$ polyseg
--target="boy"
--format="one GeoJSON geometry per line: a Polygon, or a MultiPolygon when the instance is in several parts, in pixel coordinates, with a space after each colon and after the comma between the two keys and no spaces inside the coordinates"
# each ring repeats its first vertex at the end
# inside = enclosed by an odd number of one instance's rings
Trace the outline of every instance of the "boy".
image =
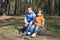
{"type": "Polygon", "coordinates": [[[33,10],[32,11],[32,7],[28,7],[28,11],[25,16],[25,20],[24,18],[25,23],[23,31],[23,35],[30,34],[30,32],[28,32],[28,31],[30,27],[33,23],[35,16],[35,14],[33,10]]]}

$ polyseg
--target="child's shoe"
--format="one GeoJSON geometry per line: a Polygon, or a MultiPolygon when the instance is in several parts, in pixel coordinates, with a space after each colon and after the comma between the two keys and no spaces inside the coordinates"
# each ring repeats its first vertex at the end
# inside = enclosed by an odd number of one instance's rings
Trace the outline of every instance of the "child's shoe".
{"type": "Polygon", "coordinates": [[[26,32],[25,32],[21,34],[23,35],[21,36],[26,36],[26,32]]]}
{"type": "Polygon", "coordinates": [[[35,37],[36,37],[36,33],[34,33],[30,36],[35,37]]]}
{"type": "Polygon", "coordinates": [[[31,33],[32,32],[28,32],[27,35],[30,35],[31,33]]]}

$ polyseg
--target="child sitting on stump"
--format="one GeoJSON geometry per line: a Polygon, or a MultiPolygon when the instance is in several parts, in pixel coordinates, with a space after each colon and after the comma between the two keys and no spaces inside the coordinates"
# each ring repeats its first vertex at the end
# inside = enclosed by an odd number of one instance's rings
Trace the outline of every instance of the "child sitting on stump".
{"type": "MultiPolygon", "coordinates": [[[[39,9],[37,14],[34,20],[34,25],[35,29],[34,27],[34,33],[30,36],[35,37],[36,37],[38,32],[39,31],[42,26],[43,28],[44,22],[44,17],[42,13],[43,13],[43,11],[39,9]]],[[[33,27],[33,26],[32,25],[32,27],[33,27]]]]}
{"type": "Polygon", "coordinates": [[[28,7],[28,12],[26,13],[24,21],[25,21],[25,25],[24,25],[23,29],[22,33],[23,31],[23,35],[30,34],[30,32],[28,32],[28,31],[30,27],[33,23],[35,16],[36,16],[33,10],[32,11],[32,7],[28,7]]]}

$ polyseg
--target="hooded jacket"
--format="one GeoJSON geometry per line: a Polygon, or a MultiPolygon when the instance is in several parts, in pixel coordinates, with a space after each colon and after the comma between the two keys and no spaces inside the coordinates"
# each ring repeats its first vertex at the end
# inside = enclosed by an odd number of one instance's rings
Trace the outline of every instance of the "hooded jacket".
{"type": "Polygon", "coordinates": [[[36,15],[35,14],[33,11],[29,13],[28,11],[25,15],[25,20],[24,18],[25,23],[31,23],[32,24],[36,15]]]}

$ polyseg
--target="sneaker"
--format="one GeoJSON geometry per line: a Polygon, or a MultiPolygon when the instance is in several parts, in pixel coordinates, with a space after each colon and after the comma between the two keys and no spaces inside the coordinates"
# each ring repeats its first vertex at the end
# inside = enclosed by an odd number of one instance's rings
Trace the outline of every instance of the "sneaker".
{"type": "Polygon", "coordinates": [[[21,34],[23,35],[21,36],[26,36],[26,32],[25,32],[21,34]]]}
{"type": "Polygon", "coordinates": [[[36,37],[36,33],[34,33],[30,36],[35,37],[36,37]]]}
{"type": "Polygon", "coordinates": [[[26,34],[30,35],[32,33],[29,32],[26,34]]]}

